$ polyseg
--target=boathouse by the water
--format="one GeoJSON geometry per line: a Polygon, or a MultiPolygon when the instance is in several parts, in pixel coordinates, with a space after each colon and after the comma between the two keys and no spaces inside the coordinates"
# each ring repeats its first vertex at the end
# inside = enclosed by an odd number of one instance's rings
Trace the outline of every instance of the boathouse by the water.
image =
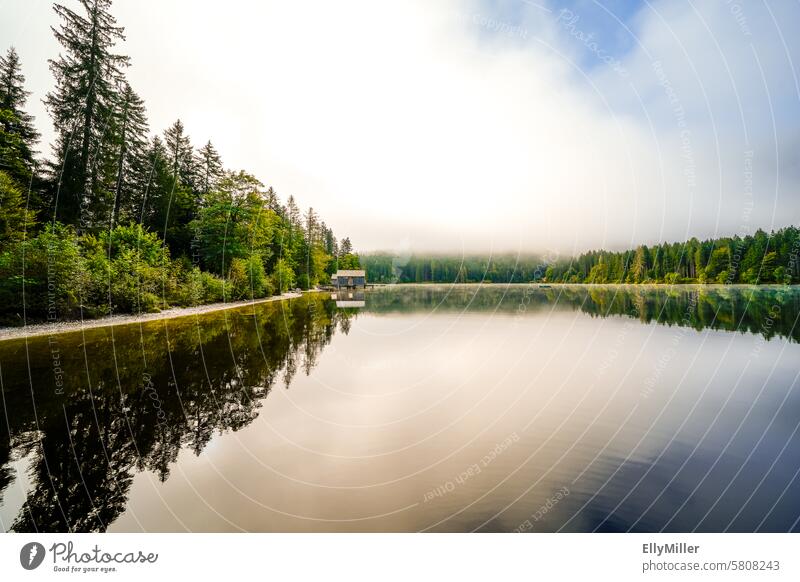
{"type": "Polygon", "coordinates": [[[366,285],[366,275],[365,270],[338,270],[331,278],[332,285],[337,289],[363,289],[366,285]]]}

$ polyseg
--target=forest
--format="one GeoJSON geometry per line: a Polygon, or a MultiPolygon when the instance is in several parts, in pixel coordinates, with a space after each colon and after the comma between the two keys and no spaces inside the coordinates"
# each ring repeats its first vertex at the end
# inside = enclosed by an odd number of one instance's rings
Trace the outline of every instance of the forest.
{"type": "Polygon", "coordinates": [[[359,268],[349,238],[339,240],[312,207],[302,211],[292,195],[282,202],[276,192],[247,171],[225,169],[220,154],[210,141],[199,147],[192,142],[180,118],[159,134],[150,131],[145,103],[125,77],[131,59],[116,52],[116,46],[125,36],[111,12],[111,0],[80,0],[79,11],[54,3],[60,24],[52,29],[62,51],[48,63],[55,82],[44,101],[56,134],[49,155],[42,155],[35,120],[25,109],[29,93],[18,54],[12,46],[0,58],[0,322],[11,325],[32,321],[96,317],[114,313],[156,311],[169,307],[270,296],[295,288],[308,289],[325,282],[337,268],[359,268]]]}
{"type": "Polygon", "coordinates": [[[791,226],[768,233],[759,229],[753,235],[726,237],[701,241],[695,238],[682,243],[666,243],[650,246],[642,245],[633,250],[618,252],[599,250],[587,252],[575,257],[548,261],[533,255],[455,256],[430,254],[401,257],[386,253],[361,254],[360,261],[366,269],[371,283],[523,283],[533,282],[601,284],[608,283],[648,284],[653,283],[677,284],[682,283],[753,284],[795,284],[800,282],[800,229],[791,226]]]}
{"type": "Polygon", "coordinates": [[[642,245],[635,249],[621,252],[591,251],[574,258],[549,264],[544,272],[543,281],[566,283],[675,283],[760,284],[795,284],[800,282],[800,230],[793,226],[767,233],[759,228],[753,235],[726,237],[701,241],[695,238],[683,243],[664,243],[650,247],[642,245]]]}
{"type": "Polygon", "coordinates": [[[395,283],[508,283],[512,282],[523,283],[542,277],[545,269],[541,259],[531,255],[521,256],[506,254],[495,256],[470,255],[466,256],[453,256],[440,254],[418,255],[399,257],[386,253],[368,253],[360,255],[360,262],[367,272],[369,282],[382,284],[395,283]]]}

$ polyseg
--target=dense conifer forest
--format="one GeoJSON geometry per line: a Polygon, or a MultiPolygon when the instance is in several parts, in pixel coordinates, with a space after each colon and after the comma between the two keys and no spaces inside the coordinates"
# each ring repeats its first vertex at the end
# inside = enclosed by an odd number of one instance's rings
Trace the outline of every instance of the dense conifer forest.
{"type": "Polygon", "coordinates": [[[386,253],[368,253],[360,255],[360,261],[366,270],[370,283],[493,283],[526,282],[543,277],[545,267],[541,259],[535,256],[500,255],[494,256],[471,255],[465,256],[456,256],[432,254],[417,254],[401,257],[386,253]]]}
{"type": "Polygon", "coordinates": [[[331,229],[312,208],[302,211],[292,196],[282,202],[275,191],[247,172],[226,169],[213,143],[193,144],[180,118],[159,134],[149,127],[145,103],[125,77],[131,60],[116,50],[125,33],[112,14],[111,0],[80,0],[78,11],[59,4],[53,5],[61,23],[52,30],[62,49],[49,63],[55,84],[44,100],[56,134],[50,153],[44,153],[35,121],[25,108],[28,97],[22,63],[13,46],[0,58],[0,313],[5,323],[90,317],[122,312],[154,311],[169,306],[186,306],[217,301],[264,297],[298,287],[306,289],[327,281],[336,268],[359,267],[349,239],[338,240],[331,229]]]}
{"type": "Polygon", "coordinates": [[[759,284],[766,283],[791,284],[800,282],[800,229],[791,226],[768,233],[760,229],[752,235],[728,237],[700,241],[695,238],[683,243],[664,243],[650,247],[643,245],[635,249],[622,252],[594,251],[585,253],[573,259],[555,262],[546,268],[543,280],[550,282],[579,283],[679,283],[759,284]]]}
{"type": "Polygon", "coordinates": [[[537,282],[598,284],[607,283],[647,283],[794,284],[800,282],[800,230],[794,226],[767,233],[759,229],[753,235],[728,237],[700,241],[695,238],[683,243],[664,243],[652,246],[641,245],[634,250],[618,252],[600,250],[587,252],[575,257],[549,261],[535,256],[506,255],[482,256],[412,255],[401,257],[385,253],[363,254],[360,259],[371,281],[381,283],[517,283],[537,282]]]}

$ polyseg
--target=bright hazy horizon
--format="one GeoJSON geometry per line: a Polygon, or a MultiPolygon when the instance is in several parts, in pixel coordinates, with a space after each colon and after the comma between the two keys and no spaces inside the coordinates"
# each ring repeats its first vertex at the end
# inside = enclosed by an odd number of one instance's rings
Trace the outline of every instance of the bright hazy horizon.
{"type": "MultiPolygon", "coordinates": [[[[160,133],[179,117],[197,148],[211,138],[228,167],[245,169],[276,189],[284,201],[292,193],[304,207],[313,206],[337,232],[350,237],[358,251],[518,252],[572,254],[595,248],[621,249],[645,243],[750,233],[800,222],[798,147],[800,143],[800,87],[793,67],[800,54],[800,40],[790,27],[800,20],[800,4],[755,5],[733,2],[611,2],[604,8],[592,2],[460,1],[386,3],[361,0],[292,2],[201,2],[159,1],[115,0],[112,10],[128,39],[117,50],[132,57],[126,76],[147,105],[152,133],[160,133]]],[[[31,95],[27,106],[43,135],[39,150],[49,156],[53,130],[42,100],[54,83],[46,62],[60,50],[48,25],[58,24],[50,0],[3,2],[2,50],[16,46],[31,95]]]]}

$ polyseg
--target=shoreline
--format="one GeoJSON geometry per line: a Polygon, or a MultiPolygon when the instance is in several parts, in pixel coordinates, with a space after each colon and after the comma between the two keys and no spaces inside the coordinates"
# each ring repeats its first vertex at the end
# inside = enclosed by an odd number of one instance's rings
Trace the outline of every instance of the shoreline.
{"type": "Polygon", "coordinates": [[[620,287],[643,288],[653,287],[658,288],[672,288],[693,287],[711,289],[734,288],[750,288],[754,289],[769,288],[800,288],[800,283],[785,284],[781,283],[763,283],[759,284],[741,283],[699,283],[695,282],[670,284],[666,283],[555,283],[521,282],[508,283],[504,282],[494,283],[489,281],[483,282],[458,283],[450,282],[420,282],[382,283],[370,284],[368,288],[384,288],[402,286],[490,286],[499,287],[515,286],[545,288],[570,287],[620,287]]]}
{"type": "MultiPolygon", "coordinates": [[[[0,327],[0,342],[24,338],[45,336],[97,328],[117,326],[197,315],[301,297],[302,293],[292,292],[256,300],[247,300],[232,302],[221,302],[191,307],[176,307],[153,313],[111,315],[95,319],[35,323],[17,327],[0,327]]],[[[788,285],[771,283],[767,284],[711,284],[689,283],[668,284],[660,283],[549,283],[449,283],[417,282],[419,283],[372,284],[371,288],[444,286],[527,287],[532,287],[543,290],[570,287],[601,288],[606,287],[653,288],[698,288],[702,289],[747,288],[753,289],[800,288],[798,284],[788,285]]],[[[328,292],[322,290],[305,292],[328,292]]]]}
{"type": "Polygon", "coordinates": [[[166,319],[171,319],[239,308],[254,305],[297,298],[303,294],[292,292],[256,300],[247,300],[232,302],[220,302],[190,307],[176,307],[153,313],[111,315],[95,319],[37,323],[15,327],[6,327],[0,328],[0,342],[10,340],[52,335],[103,327],[110,327],[166,319]]]}

